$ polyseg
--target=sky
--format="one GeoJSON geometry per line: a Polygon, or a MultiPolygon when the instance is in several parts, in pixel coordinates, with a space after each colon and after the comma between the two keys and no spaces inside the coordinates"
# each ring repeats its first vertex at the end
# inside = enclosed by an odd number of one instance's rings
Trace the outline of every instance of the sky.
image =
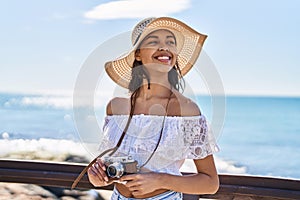
{"type": "MultiPolygon", "coordinates": [[[[47,0],[40,1],[32,0],[19,1],[15,0],[0,2],[0,56],[0,92],[23,93],[72,93],[79,75],[84,64],[95,49],[108,46],[103,44],[121,34],[129,33],[140,20],[147,17],[169,16],[183,21],[196,30],[208,35],[202,53],[208,56],[220,79],[226,95],[255,95],[300,96],[300,53],[300,12],[300,0],[243,0],[208,1],[200,0],[138,0],[106,1],[87,0],[83,1],[73,0],[63,0],[59,1],[47,0]]],[[[198,88],[197,79],[201,79],[201,72],[194,76],[190,75],[185,78],[190,79],[191,87],[198,88]]],[[[113,85],[108,78],[103,75],[100,81],[102,89],[113,85]]],[[[203,82],[203,92],[207,91],[209,87],[203,82]]],[[[118,44],[113,44],[107,48],[118,48],[118,44]]],[[[110,55],[115,58],[120,55],[110,55]]]]}

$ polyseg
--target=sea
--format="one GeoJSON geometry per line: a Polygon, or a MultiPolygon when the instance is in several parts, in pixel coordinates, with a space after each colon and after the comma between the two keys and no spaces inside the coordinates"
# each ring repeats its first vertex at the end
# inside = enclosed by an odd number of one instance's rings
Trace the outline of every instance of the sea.
{"type": "MultiPolygon", "coordinates": [[[[243,174],[248,175],[300,179],[300,97],[234,96],[225,96],[222,102],[223,108],[215,106],[212,96],[199,95],[194,98],[201,109],[202,114],[207,116],[208,121],[216,120],[213,115],[218,115],[218,133],[214,134],[220,150],[215,156],[217,169],[220,174],[243,174]],[[218,113],[216,109],[223,110],[218,113]]],[[[43,150],[55,153],[88,154],[92,157],[97,154],[96,146],[101,141],[101,133],[104,115],[104,104],[93,109],[95,116],[88,116],[93,123],[97,123],[95,131],[82,128],[80,119],[76,118],[74,109],[72,96],[62,95],[0,93],[0,157],[4,157],[11,153],[43,150]]],[[[191,163],[188,161],[184,170],[192,169],[191,163]]]]}

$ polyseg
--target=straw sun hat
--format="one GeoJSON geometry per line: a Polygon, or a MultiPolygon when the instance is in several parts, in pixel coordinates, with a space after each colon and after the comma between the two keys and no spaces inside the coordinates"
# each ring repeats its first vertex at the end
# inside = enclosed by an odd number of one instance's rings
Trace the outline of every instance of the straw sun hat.
{"type": "Polygon", "coordinates": [[[135,60],[135,52],[138,48],[141,42],[146,36],[155,31],[162,29],[171,31],[175,35],[177,46],[177,60],[180,70],[184,76],[192,67],[196,61],[199,55],[204,42],[207,36],[196,31],[182,22],[173,18],[165,17],[161,17],[159,18],[148,18],[143,20],[136,25],[132,32],[131,38],[133,46],[132,50],[123,56],[116,59],[112,61],[105,63],[105,69],[108,74],[112,80],[122,87],[127,88],[131,79],[131,72],[134,60],[135,60]]]}

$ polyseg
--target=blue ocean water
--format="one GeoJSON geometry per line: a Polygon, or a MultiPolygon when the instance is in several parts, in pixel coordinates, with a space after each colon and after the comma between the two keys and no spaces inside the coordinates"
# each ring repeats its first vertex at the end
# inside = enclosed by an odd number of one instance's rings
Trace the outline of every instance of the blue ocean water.
{"type": "MultiPolygon", "coordinates": [[[[230,96],[226,98],[226,107],[225,118],[222,133],[216,138],[221,150],[216,155],[227,162],[232,163],[236,166],[241,166],[246,168],[245,173],[255,175],[300,178],[300,102],[300,98],[284,97],[248,97],[230,96]]],[[[65,139],[77,141],[80,140],[75,125],[73,118],[73,111],[70,98],[64,97],[36,95],[12,94],[0,93],[0,137],[10,140],[21,139],[36,139],[40,138],[65,139]]],[[[212,109],[211,98],[206,96],[198,96],[197,101],[201,108],[203,114],[207,115],[209,120],[212,115],[212,109]]]]}
{"type": "Polygon", "coordinates": [[[295,177],[300,178],[299,166],[300,162],[300,98],[268,97],[228,97],[227,100],[226,118],[222,135],[219,141],[222,150],[219,155],[225,159],[233,160],[242,165],[247,167],[247,173],[253,174],[273,176],[295,177]]]}
{"type": "Polygon", "coordinates": [[[43,138],[50,138],[61,139],[65,138],[72,139],[76,139],[74,124],[72,120],[70,119],[73,114],[72,108],[68,107],[57,107],[49,101],[49,97],[44,97],[36,95],[29,95],[7,94],[0,94],[0,133],[9,133],[9,137],[12,139],[24,138],[28,139],[43,138]]]}

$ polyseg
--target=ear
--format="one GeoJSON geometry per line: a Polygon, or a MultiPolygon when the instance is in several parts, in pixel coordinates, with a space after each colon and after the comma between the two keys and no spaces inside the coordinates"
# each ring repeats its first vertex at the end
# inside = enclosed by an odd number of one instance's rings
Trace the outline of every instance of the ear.
{"type": "Polygon", "coordinates": [[[141,61],[140,51],[138,49],[135,53],[135,58],[137,61],[141,61]]]}

